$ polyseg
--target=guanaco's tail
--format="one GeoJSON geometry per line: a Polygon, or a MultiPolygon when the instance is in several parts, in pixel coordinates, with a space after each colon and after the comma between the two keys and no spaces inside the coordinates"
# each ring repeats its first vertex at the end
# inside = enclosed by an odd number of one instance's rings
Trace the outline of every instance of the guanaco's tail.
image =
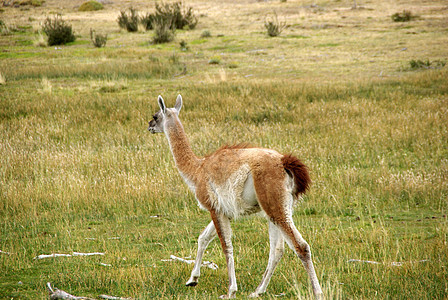
{"type": "Polygon", "coordinates": [[[290,154],[285,154],[281,160],[283,165],[286,170],[293,176],[295,184],[295,188],[294,193],[296,197],[300,194],[304,194],[309,188],[311,184],[311,181],[308,170],[308,167],[304,164],[297,158],[290,154]]]}

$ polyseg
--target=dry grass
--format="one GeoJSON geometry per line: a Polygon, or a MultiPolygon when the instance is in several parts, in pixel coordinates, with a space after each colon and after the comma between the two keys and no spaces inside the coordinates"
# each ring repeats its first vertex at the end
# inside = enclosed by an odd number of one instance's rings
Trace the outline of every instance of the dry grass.
{"type": "MultiPolygon", "coordinates": [[[[296,154],[310,166],[314,186],[296,209],[294,220],[312,248],[317,272],[328,299],[362,298],[443,299],[447,297],[447,266],[448,128],[448,79],[447,68],[411,70],[409,60],[447,61],[447,15],[444,1],[371,2],[357,3],[365,8],[351,9],[352,2],[300,1],[188,1],[200,17],[196,30],[177,32],[177,40],[165,45],[150,45],[151,33],[130,34],[119,30],[116,19],[120,10],[128,9],[130,1],[107,3],[102,11],[82,13],[76,10],[83,1],[48,1],[43,6],[23,10],[7,7],[0,16],[4,23],[32,27],[0,38],[0,249],[11,254],[0,253],[0,298],[46,299],[45,282],[74,294],[94,296],[100,294],[165,299],[213,299],[225,291],[227,284],[224,258],[218,242],[213,242],[204,259],[218,263],[220,270],[204,270],[200,283],[195,289],[183,287],[192,266],[162,261],[173,254],[184,258],[195,254],[197,237],[210,218],[199,210],[176,170],[164,136],[147,134],[147,122],[157,109],[156,96],[162,94],[171,105],[179,92],[185,101],[181,116],[195,153],[203,155],[226,143],[246,142],[296,154]],[[75,43],[58,49],[33,45],[39,25],[52,12],[61,12],[79,37],[75,43]],[[266,13],[274,10],[288,24],[281,37],[267,38],[263,25],[266,13]],[[105,256],[32,260],[39,254],[75,252],[105,252],[105,256]],[[106,48],[93,48],[89,39],[90,27],[109,35],[106,48]],[[394,23],[389,16],[405,9],[420,17],[405,24],[394,23]],[[189,45],[188,52],[179,49],[181,39],[189,45]],[[380,264],[353,262],[349,259],[372,260],[380,264]],[[220,57],[220,64],[208,64],[211,57],[220,57]],[[200,37],[206,29],[214,34],[209,37],[200,37]]],[[[267,262],[268,242],[265,220],[256,217],[234,222],[236,265],[241,299],[257,287],[267,262]]],[[[300,263],[289,250],[274,275],[265,299],[284,293],[286,298],[310,298],[309,284],[300,263]]],[[[140,12],[153,9],[155,1],[131,1],[140,12]]]]}

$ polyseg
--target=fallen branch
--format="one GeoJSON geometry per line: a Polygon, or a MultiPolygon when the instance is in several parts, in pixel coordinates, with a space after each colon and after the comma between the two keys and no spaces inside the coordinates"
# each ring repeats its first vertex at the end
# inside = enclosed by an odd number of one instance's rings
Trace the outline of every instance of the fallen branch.
{"type": "MultiPolygon", "coordinates": [[[[106,239],[110,240],[119,240],[122,238],[120,237],[110,237],[106,239]]],[[[86,240],[97,240],[97,238],[88,237],[86,238],[84,239],[86,240]]]]}
{"type": "MultiPolygon", "coordinates": [[[[165,259],[161,261],[173,261],[175,260],[183,262],[189,264],[193,264],[194,262],[194,260],[189,260],[172,255],[170,255],[170,259],[165,259]]],[[[203,267],[207,267],[211,269],[216,270],[218,269],[218,267],[215,263],[208,261],[203,261],[201,265],[203,267]]]]}
{"type": "MultiPolygon", "coordinates": [[[[393,262],[389,263],[389,265],[394,266],[402,266],[405,264],[416,263],[420,263],[430,261],[428,260],[419,260],[419,261],[401,262],[393,262]]],[[[373,264],[386,264],[384,263],[383,263],[375,261],[365,260],[354,259],[350,259],[346,262],[350,263],[357,262],[373,264]]]]}
{"type": "Polygon", "coordinates": [[[41,259],[57,257],[63,257],[82,256],[86,256],[101,255],[105,255],[105,254],[100,252],[86,253],[74,252],[71,254],[63,254],[57,253],[46,255],[42,254],[35,257],[32,259],[41,259]]]}
{"type": "Polygon", "coordinates": [[[80,297],[74,296],[64,291],[60,290],[56,288],[53,291],[53,287],[52,289],[50,282],[48,282],[47,285],[50,295],[50,300],[56,300],[60,299],[65,300],[95,300],[92,298],[84,297],[80,297]]]}
{"type": "Polygon", "coordinates": [[[99,265],[107,267],[111,267],[112,265],[111,264],[101,263],[100,261],[99,265]]]}
{"type": "Polygon", "coordinates": [[[117,300],[130,300],[133,298],[128,298],[120,297],[105,295],[101,295],[98,297],[102,299],[117,300]]]}
{"type": "Polygon", "coordinates": [[[11,253],[0,250],[0,254],[11,255],[11,253]]]}
{"type": "MultiPolygon", "coordinates": [[[[50,300],[59,300],[57,299],[66,300],[97,300],[94,298],[82,297],[74,296],[62,290],[60,290],[56,288],[52,289],[50,281],[47,284],[47,289],[49,290],[50,296],[50,300]]],[[[99,295],[100,300],[101,299],[116,300],[132,300],[132,298],[128,298],[120,297],[105,295],[99,295]]]]}

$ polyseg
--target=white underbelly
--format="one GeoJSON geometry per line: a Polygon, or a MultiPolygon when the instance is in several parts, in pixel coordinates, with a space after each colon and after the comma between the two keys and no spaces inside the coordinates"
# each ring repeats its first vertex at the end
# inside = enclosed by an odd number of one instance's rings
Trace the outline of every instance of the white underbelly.
{"type": "Polygon", "coordinates": [[[208,188],[210,203],[218,212],[223,214],[232,219],[235,219],[242,216],[252,214],[260,211],[260,209],[254,186],[252,174],[248,165],[244,165],[235,172],[222,184],[218,184],[212,181],[209,181],[208,188]]]}

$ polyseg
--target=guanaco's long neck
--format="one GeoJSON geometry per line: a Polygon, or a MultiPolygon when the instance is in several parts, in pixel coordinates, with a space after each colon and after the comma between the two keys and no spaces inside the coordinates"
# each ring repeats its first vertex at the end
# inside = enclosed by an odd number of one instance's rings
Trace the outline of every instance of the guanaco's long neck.
{"type": "Polygon", "coordinates": [[[175,160],[176,165],[183,176],[188,178],[189,181],[196,182],[197,180],[197,172],[200,165],[200,159],[196,156],[192,150],[182,125],[179,119],[175,118],[172,122],[170,122],[165,130],[165,132],[169,142],[171,151],[175,160]]]}

